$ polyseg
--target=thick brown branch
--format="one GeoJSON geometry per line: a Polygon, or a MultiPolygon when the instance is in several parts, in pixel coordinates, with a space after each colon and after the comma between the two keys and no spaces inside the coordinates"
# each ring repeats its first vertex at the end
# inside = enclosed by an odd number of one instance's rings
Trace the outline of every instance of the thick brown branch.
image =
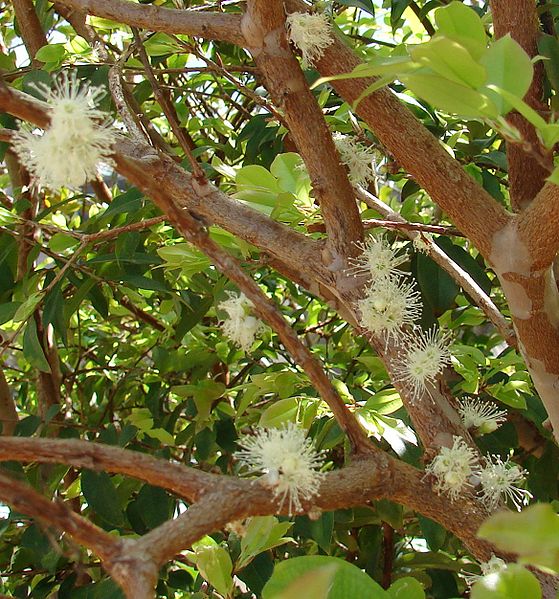
{"type": "MultiPolygon", "coordinates": [[[[511,205],[517,212],[528,206],[543,186],[553,166],[552,155],[544,150],[539,141],[533,126],[519,114],[514,112],[507,116],[507,121],[519,130],[527,148],[533,148],[540,155],[538,157],[527,151],[522,144],[507,143],[507,155],[511,205]]],[[[540,32],[536,3],[532,0],[491,0],[490,4],[495,34],[498,39],[510,33],[531,58],[538,54],[537,43],[540,32]]],[[[534,76],[531,86],[523,100],[534,109],[540,112],[546,108],[543,102],[543,76],[544,68],[542,60],[534,64],[534,76]]]]}
{"type": "Polygon", "coordinates": [[[35,59],[36,53],[44,46],[48,44],[47,39],[36,13],[32,0],[12,0],[13,5],[20,32],[32,63],[35,67],[43,64],[35,59]]]}
{"type": "MultiPolygon", "coordinates": [[[[388,89],[381,89],[360,102],[357,111],[363,120],[368,124],[384,146],[429,194],[434,201],[447,213],[458,229],[462,231],[486,257],[490,254],[493,234],[508,221],[508,212],[499,204],[471,177],[465,172],[460,164],[450,156],[439,142],[388,89]]],[[[360,62],[354,53],[337,37],[333,44],[326,49],[323,58],[316,64],[323,77],[351,72],[360,62]]],[[[351,105],[373,81],[372,79],[350,79],[331,82],[333,87],[351,105]]],[[[289,10],[306,11],[306,5],[299,0],[288,0],[289,10]]]]}
{"type": "Polygon", "coordinates": [[[314,191],[319,201],[326,228],[331,255],[324,255],[325,262],[335,270],[346,268],[345,258],[358,252],[355,242],[362,240],[363,229],[354,200],[353,192],[345,170],[341,163],[330,132],[324,119],[322,112],[309,88],[301,68],[290,50],[285,30],[285,16],[283,2],[276,0],[249,0],[242,24],[247,46],[253,56],[275,105],[283,111],[292,136],[311,176],[314,191]]]}
{"type": "Polygon", "coordinates": [[[58,3],[76,10],[129,25],[153,31],[160,31],[171,34],[183,34],[224,41],[242,46],[244,39],[240,30],[240,16],[222,13],[201,11],[168,9],[154,5],[137,4],[127,0],[59,0],[58,3]]]}
{"type": "Polygon", "coordinates": [[[535,271],[545,269],[555,260],[559,246],[559,186],[548,182],[541,190],[531,204],[517,217],[518,231],[523,245],[531,254],[531,269],[535,271]]]}
{"type": "Polygon", "coordinates": [[[76,468],[84,468],[128,475],[153,485],[165,488],[189,501],[196,501],[213,483],[215,476],[189,468],[181,464],[168,462],[143,453],[97,443],[79,440],[46,439],[9,437],[0,437],[0,462],[13,460],[25,462],[60,463],[71,465],[76,468]]]}

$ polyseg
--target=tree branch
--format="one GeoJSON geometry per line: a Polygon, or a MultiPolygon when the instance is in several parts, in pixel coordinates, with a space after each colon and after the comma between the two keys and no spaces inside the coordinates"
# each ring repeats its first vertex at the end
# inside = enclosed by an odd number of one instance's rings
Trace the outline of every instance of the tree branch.
{"type": "MultiPolygon", "coordinates": [[[[534,148],[539,155],[539,159],[525,149],[522,144],[507,143],[507,155],[510,199],[513,209],[519,211],[527,207],[543,186],[546,178],[553,168],[552,153],[544,150],[539,141],[534,127],[522,116],[515,111],[507,116],[507,121],[519,131],[528,148],[534,148]]],[[[537,41],[540,34],[540,27],[535,2],[531,0],[491,0],[490,4],[495,34],[498,39],[509,33],[515,39],[529,56],[533,57],[538,54],[537,41]]],[[[536,111],[541,112],[547,108],[543,102],[543,82],[544,66],[542,60],[534,64],[534,76],[530,88],[523,100],[536,111]]]]}
{"type": "Polygon", "coordinates": [[[0,462],[13,460],[25,462],[60,463],[67,464],[77,468],[84,468],[122,474],[136,478],[152,485],[164,488],[189,501],[196,501],[213,486],[216,480],[216,476],[179,464],[162,460],[147,454],[93,442],[71,439],[50,439],[7,437],[1,436],[0,441],[0,462]]]}
{"type": "MultiPolygon", "coordinates": [[[[493,235],[507,223],[509,214],[478,183],[463,170],[462,166],[445,151],[437,138],[428,131],[396,97],[389,89],[383,88],[362,100],[357,108],[357,112],[370,127],[383,145],[429,194],[434,201],[449,215],[455,226],[463,232],[486,257],[490,254],[493,235]]],[[[330,76],[350,72],[361,62],[339,38],[335,37],[334,43],[325,49],[324,56],[316,65],[322,76],[330,76]]],[[[361,78],[334,81],[330,83],[343,99],[351,105],[374,80],[361,78]]],[[[288,0],[287,4],[290,11],[306,11],[308,6],[300,0],[288,0]]]]}
{"type": "Polygon", "coordinates": [[[151,31],[160,31],[171,34],[180,34],[198,36],[208,39],[224,41],[242,46],[244,39],[240,30],[240,19],[238,15],[214,12],[170,9],[152,5],[141,5],[125,0],[58,0],[58,3],[79,11],[151,31]]]}
{"type": "Polygon", "coordinates": [[[30,58],[32,64],[36,67],[42,65],[42,62],[36,60],[35,55],[42,47],[47,45],[48,43],[45,33],[37,16],[32,0],[12,0],[13,5],[20,32],[30,58]]]}
{"type": "Polygon", "coordinates": [[[359,252],[355,242],[362,240],[363,230],[352,189],[321,110],[309,88],[303,73],[289,46],[285,29],[285,15],[283,3],[277,0],[249,0],[242,24],[247,46],[253,56],[275,105],[283,111],[292,137],[306,165],[313,184],[313,189],[319,201],[327,232],[330,255],[323,254],[324,261],[335,270],[347,268],[346,258],[359,252]]]}

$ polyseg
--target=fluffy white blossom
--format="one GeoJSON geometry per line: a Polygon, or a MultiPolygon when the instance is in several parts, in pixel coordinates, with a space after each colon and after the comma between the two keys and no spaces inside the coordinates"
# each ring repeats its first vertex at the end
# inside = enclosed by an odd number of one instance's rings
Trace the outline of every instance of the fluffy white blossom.
{"type": "Polygon", "coordinates": [[[401,277],[381,279],[371,285],[367,290],[365,297],[358,302],[358,307],[361,313],[360,324],[374,334],[386,333],[387,339],[397,334],[404,325],[411,325],[421,314],[421,308],[420,293],[416,290],[413,282],[404,282],[401,277]]]}
{"type": "Polygon", "coordinates": [[[13,146],[22,163],[30,171],[34,184],[56,190],[63,186],[77,188],[96,176],[98,163],[111,163],[111,146],[115,140],[115,135],[105,120],[107,115],[95,108],[95,103],[106,93],[100,88],[82,87],[74,76],[62,76],[56,80],[54,90],[40,84],[36,86],[44,96],[49,106],[50,120],[50,127],[41,134],[22,129],[14,135],[13,146]]]}
{"type": "Polygon", "coordinates": [[[264,473],[263,483],[273,489],[274,495],[281,498],[281,506],[288,499],[290,516],[294,508],[297,511],[301,509],[301,500],[308,500],[317,495],[321,479],[324,475],[317,470],[322,465],[323,461],[312,445],[312,441],[306,438],[305,431],[292,422],[283,428],[261,429],[253,437],[245,437],[240,443],[244,450],[235,453],[239,461],[248,467],[248,473],[264,473]]]}
{"type": "Polygon", "coordinates": [[[288,15],[286,20],[286,24],[289,40],[301,51],[302,57],[302,64],[304,68],[307,68],[322,57],[325,49],[333,43],[331,27],[328,18],[325,14],[317,13],[312,14],[295,12],[288,15]]]}
{"type": "Polygon", "coordinates": [[[480,563],[481,574],[477,574],[467,573],[463,575],[468,585],[472,585],[479,580],[484,576],[500,572],[506,569],[507,565],[505,561],[499,558],[494,555],[492,555],[490,559],[486,562],[480,563]]]}
{"type": "Polygon", "coordinates": [[[450,339],[448,333],[442,333],[434,327],[428,331],[424,331],[418,328],[414,329],[404,337],[403,350],[399,352],[398,363],[393,367],[396,380],[405,385],[411,387],[414,398],[418,398],[427,389],[427,385],[434,383],[437,377],[450,362],[450,353],[449,349],[450,339]]]}
{"type": "Polygon", "coordinates": [[[476,429],[481,434],[485,434],[493,432],[506,420],[506,411],[499,410],[495,404],[491,402],[484,402],[470,398],[465,398],[460,401],[459,412],[461,416],[464,427],[468,429],[476,429]]]}
{"type": "Polygon", "coordinates": [[[425,469],[427,473],[432,475],[436,480],[434,488],[437,493],[443,493],[449,496],[452,501],[458,499],[466,487],[471,487],[470,477],[474,474],[474,468],[477,462],[476,455],[473,449],[466,444],[462,437],[456,436],[453,439],[453,446],[450,448],[446,447],[442,447],[437,455],[425,469]]]}
{"type": "Polygon", "coordinates": [[[253,306],[252,302],[242,293],[227,292],[229,297],[218,305],[219,309],[224,311],[229,315],[221,324],[223,332],[232,342],[240,347],[248,353],[257,336],[262,333],[265,328],[264,323],[257,318],[251,315],[250,311],[253,306]]]}
{"type": "Polygon", "coordinates": [[[377,238],[371,237],[359,246],[362,250],[361,254],[350,261],[353,265],[349,272],[356,274],[368,274],[373,280],[373,284],[378,282],[379,280],[397,276],[406,275],[407,273],[398,270],[398,266],[407,260],[408,256],[406,252],[401,252],[391,247],[384,237],[377,238]]]}
{"type": "Polygon", "coordinates": [[[376,152],[354,138],[346,136],[337,133],[334,137],[335,144],[340,156],[341,162],[347,167],[349,174],[349,179],[352,185],[360,185],[367,188],[368,183],[375,180],[376,176],[375,168],[376,156],[376,152]]]}
{"type": "Polygon", "coordinates": [[[480,471],[478,475],[481,487],[480,494],[480,498],[489,510],[496,510],[502,502],[510,498],[519,511],[522,505],[526,505],[532,496],[529,491],[517,487],[525,478],[526,473],[523,468],[513,463],[508,458],[504,463],[499,456],[488,456],[486,465],[480,471]]]}

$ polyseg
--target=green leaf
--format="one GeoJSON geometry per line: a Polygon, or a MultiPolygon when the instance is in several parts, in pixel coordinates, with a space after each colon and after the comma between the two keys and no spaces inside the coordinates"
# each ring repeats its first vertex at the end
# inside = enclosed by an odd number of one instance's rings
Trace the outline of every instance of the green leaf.
{"type": "Polygon", "coordinates": [[[486,69],[475,61],[466,49],[457,42],[443,36],[436,36],[433,40],[427,43],[418,45],[410,48],[410,54],[414,60],[431,69],[441,76],[457,83],[473,88],[478,88],[486,82],[487,76],[486,69]]]}
{"type": "Polygon", "coordinates": [[[27,320],[31,315],[34,311],[37,306],[40,302],[42,298],[42,292],[35,292],[28,296],[22,304],[18,308],[13,317],[13,322],[19,322],[27,320]]]}
{"type": "Polygon", "coordinates": [[[436,316],[438,316],[453,306],[459,291],[459,288],[453,278],[430,258],[422,254],[417,254],[416,258],[417,270],[417,278],[421,291],[423,297],[429,305],[436,316]]]}
{"type": "Polygon", "coordinates": [[[46,63],[59,63],[65,58],[66,52],[64,44],[49,44],[40,48],[35,54],[35,58],[39,61],[46,63]]]}
{"type": "Polygon", "coordinates": [[[377,393],[372,397],[367,400],[364,407],[369,410],[375,411],[380,414],[391,414],[402,407],[402,401],[398,392],[392,388],[388,388],[377,393]]]}
{"type": "Polygon", "coordinates": [[[89,470],[83,470],[81,474],[81,488],[84,496],[90,508],[101,518],[108,524],[112,526],[121,526],[124,522],[124,518],[119,499],[116,489],[110,476],[105,472],[97,472],[89,470]]]}
{"type": "Polygon", "coordinates": [[[232,576],[232,572],[233,568],[230,556],[226,549],[220,546],[210,537],[205,537],[193,545],[194,554],[189,554],[191,558],[195,563],[202,577],[212,585],[222,596],[228,596],[232,589],[234,584],[232,576]]]}
{"type": "Polygon", "coordinates": [[[539,583],[535,576],[530,572],[518,564],[509,564],[506,569],[499,572],[490,574],[485,576],[474,584],[471,590],[471,599],[541,599],[542,595],[539,583]]]}
{"type": "Polygon", "coordinates": [[[417,72],[399,76],[400,80],[419,97],[425,100],[437,108],[452,114],[456,114],[464,117],[477,118],[483,117],[496,118],[499,114],[496,106],[490,98],[481,92],[457,83],[439,75],[417,72]]]}
{"type": "Polygon", "coordinates": [[[36,323],[32,318],[28,320],[23,336],[23,354],[25,358],[29,363],[40,371],[50,373],[51,369],[38,338],[36,323]]]}
{"type": "Polygon", "coordinates": [[[172,517],[175,505],[175,501],[161,488],[145,484],[140,490],[135,502],[142,519],[148,529],[152,529],[163,523],[172,517]]]}
{"type": "Polygon", "coordinates": [[[417,579],[410,577],[405,577],[397,580],[387,589],[388,596],[392,599],[425,599],[425,593],[422,584],[417,579]]]}
{"type": "Polygon", "coordinates": [[[307,199],[309,195],[311,187],[311,182],[303,161],[299,154],[291,152],[280,154],[275,158],[270,167],[270,171],[277,179],[277,183],[281,189],[303,199],[307,199]]]}
{"type": "Polygon", "coordinates": [[[466,48],[474,59],[479,59],[486,49],[487,42],[487,38],[482,20],[474,10],[458,1],[455,1],[444,7],[438,8],[435,12],[435,21],[438,28],[438,34],[444,35],[454,40],[466,48]]]}
{"type": "MultiPolygon", "coordinates": [[[[493,85],[517,97],[522,99],[530,87],[533,75],[533,65],[529,56],[511,36],[508,34],[492,44],[480,60],[487,70],[487,85],[493,85]]],[[[503,115],[510,111],[513,106],[500,94],[488,89],[487,94],[497,107],[499,114],[503,115]]]]}
{"type": "Polygon", "coordinates": [[[271,596],[271,599],[292,599],[295,597],[305,597],[305,599],[324,599],[331,596],[330,593],[334,578],[338,570],[338,565],[333,563],[310,571],[303,574],[292,582],[282,591],[271,596]]]}
{"type": "Polygon", "coordinates": [[[494,515],[484,522],[478,532],[478,536],[491,542],[504,551],[519,554],[519,562],[549,568],[559,573],[559,517],[550,504],[539,503],[528,507],[519,513],[509,512],[501,512],[494,515]]]}
{"type": "Polygon", "coordinates": [[[266,206],[273,208],[275,205],[277,195],[282,191],[279,186],[276,177],[269,171],[263,167],[258,165],[250,165],[242,168],[238,171],[236,176],[237,192],[234,196],[254,204],[266,206]]]}
{"type": "Polygon", "coordinates": [[[285,543],[292,539],[283,536],[292,526],[292,522],[278,522],[277,518],[270,516],[251,517],[246,525],[244,534],[241,540],[241,552],[236,563],[236,569],[239,570],[245,567],[257,555],[262,552],[285,543]]]}
{"type": "Polygon", "coordinates": [[[546,58],[543,63],[548,79],[552,87],[555,91],[559,91],[559,42],[556,37],[551,35],[540,33],[540,36],[538,40],[538,53],[546,58]]]}
{"type": "Polygon", "coordinates": [[[258,425],[258,426],[266,428],[272,428],[280,426],[285,423],[295,421],[297,415],[299,403],[297,398],[293,397],[276,401],[262,412],[258,425]]]}
{"type": "Polygon", "coordinates": [[[316,571],[327,566],[333,566],[337,568],[328,593],[324,599],[354,599],[363,597],[369,599],[388,599],[388,594],[371,578],[356,566],[338,558],[326,556],[303,556],[286,560],[276,564],[273,574],[263,590],[262,599],[274,599],[286,591],[292,583],[308,573],[316,571]]]}
{"type": "Polygon", "coordinates": [[[79,240],[72,236],[62,233],[55,233],[49,241],[48,246],[53,252],[60,253],[79,244],[79,240]]]}

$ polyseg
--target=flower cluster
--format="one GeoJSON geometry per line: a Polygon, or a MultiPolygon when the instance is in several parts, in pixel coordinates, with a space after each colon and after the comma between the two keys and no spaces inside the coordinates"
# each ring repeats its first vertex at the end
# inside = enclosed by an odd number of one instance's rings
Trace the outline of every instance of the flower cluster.
{"type": "Polygon", "coordinates": [[[294,12],[288,15],[286,20],[286,24],[289,40],[301,51],[303,68],[307,68],[322,57],[325,49],[333,43],[331,27],[327,16],[320,13],[313,13],[315,14],[294,12]]]}
{"type": "Polygon", "coordinates": [[[42,84],[37,84],[37,88],[44,96],[49,105],[50,127],[40,135],[22,128],[14,135],[13,146],[22,163],[31,174],[34,184],[55,190],[65,186],[72,188],[77,188],[96,176],[98,163],[111,163],[111,146],[115,140],[115,135],[106,122],[106,114],[93,107],[106,93],[100,88],[81,87],[74,74],[70,76],[64,75],[57,79],[53,90],[42,84]]]}
{"type": "Polygon", "coordinates": [[[265,473],[262,481],[265,485],[273,489],[274,495],[281,498],[281,508],[287,498],[289,505],[289,513],[301,510],[301,500],[308,500],[318,494],[319,486],[324,474],[317,470],[322,466],[323,461],[318,452],[314,448],[311,440],[307,439],[304,431],[292,422],[282,428],[260,429],[253,437],[246,437],[239,443],[244,449],[236,453],[237,459],[248,468],[248,473],[265,473]]]}
{"type": "Polygon", "coordinates": [[[479,486],[478,495],[479,500],[492,512],[496,509],[509,498],[520,511],[522,505],[526,505],[532,496],[529,492],[516,486],[522,482],[526,473],[521,467],[513,463],[508,459],[504,462],[497,456],[486,456],[484,465],[480,465],[472,448],[459,436],[454,436],[452,448],[445,447],[441,448],[438,454],[424,470],[435,478],[434,488],[436,492],[447,494],[452,501],[456,500],[467,487],[479,486]]]}
{"type": "Polygon", "coordinates": [[[242,293],[227,292],[229,298],[219,304],[218,308],[224,311],[228,314],[228,318],[223,321],[221,326],[224,333],[231,341],[247,352],[249,351],[256,338],[266,328],[263,322],[250,314],[250,310],[253,306],[252,302],[242,293]]]}
{"type": "Polygon", "coordinates": [[[461,416],[463,424],[466,429],[475,429],[480,434],[485,434],[493,432],[506,420],[506,411],[498,410],[497,406],[491,402],[481,402],[468,398],[464,398],[460,402],[459,412],[461,416]]]}
{"type": "Polygon", "coordinates": [[[375,151],[353,138],[344,136],[337,133],[334,137],[335,144],[340,156],[341,162],[347,167],[351,184],[355,186],[359,185],[365,187],[376,178],[376,173],[375,168],[376,164],[376,155],[375,151]]]}

